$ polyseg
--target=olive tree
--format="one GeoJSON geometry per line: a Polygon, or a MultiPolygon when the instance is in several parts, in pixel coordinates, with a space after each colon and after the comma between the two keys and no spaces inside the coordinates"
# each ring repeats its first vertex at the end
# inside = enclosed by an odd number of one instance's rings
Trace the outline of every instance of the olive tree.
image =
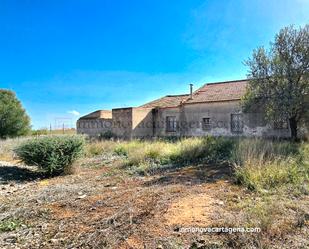
{"type": "Polygon", "coordinates": [[[252,57],[248,59],[245,63],[249,68],[248,78],[249,80],[247,91],[243,99],[244,110],[247,111],[257,108],[262,108],[265,112],[269,120],[274,121],[284,121],[288,122],[291,132],[291,137],[293,140],[297,139],[298,128],[308,114],[309,106],[308,98],[309,90],[309,25],[297,29],[292,26],[283,28],[275,37],[268,50],[263,47],[260,47],[253,51],[252,57]]]}

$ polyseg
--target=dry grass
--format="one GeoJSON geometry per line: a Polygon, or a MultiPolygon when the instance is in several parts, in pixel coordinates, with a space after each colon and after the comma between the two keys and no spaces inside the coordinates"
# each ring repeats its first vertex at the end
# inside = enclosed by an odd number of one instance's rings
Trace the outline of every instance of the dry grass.
{"type": "MultiPolygon", "coordinates": [[[[209,148],[218,148],[212,144],[206,149],[201,139],[188,139],[180,141],[134,141],[128,142],[106,141],[87,144],[87,158],[81,160],[74,175],[57,177],[53,179],[27,183],[24,188],[5,196],[0,205],[0,220],[23,220],[27,227],[17,227],[13,234],[18,234],[18,241],[14,244],[22,248],[64,248],[69,247],[82,248],[193,248],[306,248],[309,244],[309,199],[305,191],[294,191],[300,186],[305,187],[308,182],[308,171],[298,171],[309,168],[309,144],[291,144],[287,142],[274,142],[259,140],[233,140],[232,154],[227,160],[237,166],[236,177],[246,177],[241,186],[234,184],[228,164],[209,163],[187,159],[184,167],[158,171],[152,175],[141,176],[128,174],[127,166],[129,162],[134,167],[140,168],[147,162],[155,162],[157,167],[162,167],[161,163],[170,162],[171,155],[179,155],[178,160],[183,158],[198,157],[204,153],[209,153],[209,148]],[[208,234],[180,233],[178,229],[185,226],[214,227],[258,227],[262,229],[262,233],[208,234]],[[251,191],[250,184],[254,185],[255,191],[251,191]],[[199,164],[193,166],[190,161],[199,164]]],[[[4,248],[13,246],[5,244],[4,239],[10,232],[0,233],[0,247],[4,248]]],[[[149,164],[144,167],[149,171],[149,164]]]]}
{"type": "Polygon", "coordinates": [[[114,151],[119,142],[109,141],[93,141],[95,142],[91,142],[87,143],[86,148],[86,153],[85,151],[86,156],[90,157],[102,155],[106,154],[110,154],[114,153],[114,151]]]}
{"type": "Polygon", "coordinates": [[[295,191],[303,191],[308,192],[309,168],[308,159],[309,155],[308,151],[309,143],[295,144],[287,142],[275,142],[259,140],[254,140],[244,140],[240,141],[233,152],[233,155],[231,160],[235,167],[235,175],[236,181],[250,189],[259,191],[277,189],[283,187],[289,187],[295,191]]]}
{"type": "Polygon", "coordinates": [[[233,141],[229,139],[209,137],[205,137],[203,138],[188,138],[175,141],[162,140],[150,141],[140,141],[136,140],[128,142],[123,142],[116,146],[114,151],[116,154],[125,156],[124,166],[128,166],[134,172],[146,174],[153,171],[159,170],[165,166],[182,166],[201,163],[204,162],[219,162],[227,159],[233,147],[233,141]]]}
{"type": "Polygon", "coordinates": [[[4,140],[0,140],[0,160],[7,161],[14,161],[16,158],[16,156],[13,150],[15,148],[22,143],[32,137],[21,137],[23,138],[8,139],[4,140]]]}

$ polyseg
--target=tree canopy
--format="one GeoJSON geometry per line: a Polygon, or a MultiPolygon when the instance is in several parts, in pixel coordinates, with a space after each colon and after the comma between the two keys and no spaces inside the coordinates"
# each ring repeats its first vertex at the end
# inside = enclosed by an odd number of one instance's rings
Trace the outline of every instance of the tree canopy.
{"type": "Polygon", "coordinates": [[[269,120],[276,121],[281,121],[288,122],[291,132],[291,137],[296,140],[298,130],[301,123],[304,122],[308,114],[309,108],[308,96],[309,94],[309,25],[297,29],[292,26],[283,28],[275,37],[268,50],[263,47],[260,47],[253,51],[252,57],[248,59],[245,63],[249,68],[248,78],[249,82],[247,92],[243,99],[243,105],[246,112],[256,108],[262,108],[265,112],[269,120]]]}
{"type": "Polygon", "coordinates": [[[17,136],[26,135],[30,130],[30,119],[23,108],[20,101],[17,98],[14,92],[7,90],[0,89],[0,138],[16,137],[17,136]]]}

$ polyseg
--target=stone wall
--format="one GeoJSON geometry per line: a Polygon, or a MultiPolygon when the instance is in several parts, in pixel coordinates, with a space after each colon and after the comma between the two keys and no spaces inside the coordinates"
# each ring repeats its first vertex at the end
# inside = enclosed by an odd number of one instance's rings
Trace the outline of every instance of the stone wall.
{"type": "Polygon", "coordinates": [[[97,136],[99,136],[107,132],[111,132],[112,130],[112,119],[104,118],[100,118],[96,119],[81,119],[77,121],[77,134],[84,134],[88,135],[92,137],[97,136]]]}
{"type": "Polygon", "coordinates": [[[112,110],[113,124],[112,133],[117,137],[125,139],[131,139],[132,135],[132,109],[134,108],[118,108],[112,110]]]}
{"type": "Polygon", "coordinates": [[[288,137],[290,133],[289,129],[275,129],[272,124],[269,124],[262,113],[242,114],[243,127],[242,132],[233,132],[231,128],[231,114],[241,114],[240,101],[226,101],[224,102],[215,102],[203,103],[187,104],[177,108],[169,108],[159,109],[156,116],[156,123],[161,124],[156,131],[156,136],[204,136],[208,135],[221,136],[249,136],[272,137],[288,137]],[[168,132],[166,129],[166,118],[169,116],[175,116],[178,122],[177,132],[168,132]],[[207,118],[210,120],[210,124],[206,130],[203,126],[203,118],[207,118]]]}
{"type": "MultiPolygon", "coordinates": [[[[240,101],[224,101],[220,102],[196,103],[182,105],[178,107],[158,108],[123,108],[113,109],[111,114],[112,118],[80,119],[77,123],[77,132],[80,134],[87,134],[91,136],[97,136],[108,131],[113,133],[116,137],[124,139],[157,137],[188,136],[204,136],[208,135],[221,136],[242,136],[273,137],[290,137],[290,131],[288,125],[281,127],[275,127],[273,123],[265,119],[265,115],[262,112],[258,113],[242,113],[240,103],[240,101]],[[241,131],[236,132],[232,130],[232,115],[241,117],[241,131]],[[177,127],[175,131],[168,131],[166,125],[167,117],[174,117],[177,122],[177,127]],[[205,129],[205,119],[208,119],[209,124],[205,129]]],[[[305,129],[301,127],[300,132],[302,136],[309,131],[305,129]]],[[[95,111],[96,116],[99,113],[95,111]]],[[[102,117],[102,112],[99,112],[102,117]]]]}

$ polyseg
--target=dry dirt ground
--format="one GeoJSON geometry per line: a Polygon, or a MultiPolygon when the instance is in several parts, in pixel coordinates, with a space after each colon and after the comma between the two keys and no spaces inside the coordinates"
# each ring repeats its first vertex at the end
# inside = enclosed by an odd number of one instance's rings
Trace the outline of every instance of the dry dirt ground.
{"type": "MultiPolygon", "coordinates": [[[[0,220],[13,219],[18,225],[17,229],[12,231],[0,232],[0,248],[179,248],[254,248],[263,247],[262,233],[253,235],[243,234],[232,235],[224,233],[211,234],[183,232],[182,227],[212,227],[223,224],[240,224],[236,222],[240,218],[241,212],[229,207],[231,202],[235,203],[239,202],[244,198],[251,198],[249,193],[231,182],[230,169],[226,166],[195,166],[171,170],[150,176],[138,176],[130,175],[113,163],[106,165],[98,158],[84,160],[76,166],[76,172],[71,175],[48,178],[28,167],[0,162],[0,220]]],[[[308,239],[295,239],[297,235],[300,238],[308,238],[308,232],[305,227],[290,236],[285,236],[280,244],[280,239],[266,244],[278,248],[309,248],[308,239]]]]}

